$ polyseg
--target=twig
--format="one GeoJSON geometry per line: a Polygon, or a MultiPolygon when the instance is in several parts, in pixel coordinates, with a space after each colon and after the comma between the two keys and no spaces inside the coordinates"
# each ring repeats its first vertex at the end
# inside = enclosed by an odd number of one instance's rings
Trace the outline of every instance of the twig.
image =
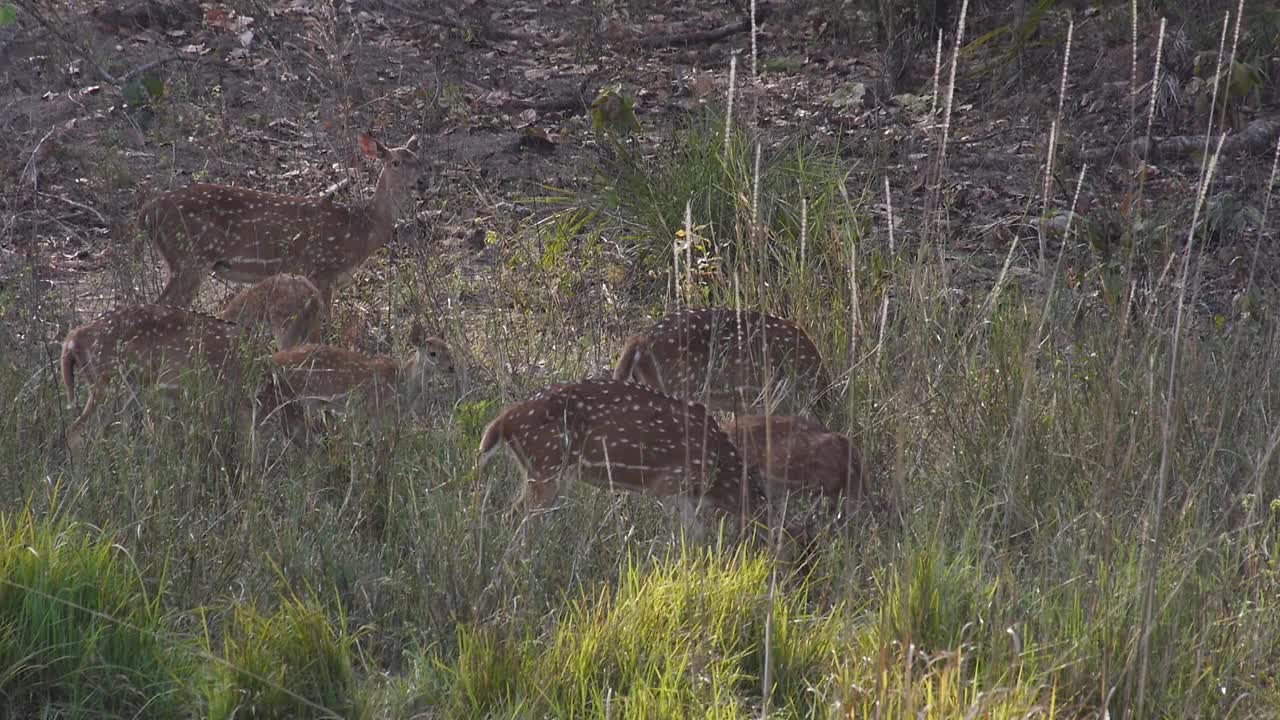
{"type": "Polygon", "coordinates": [[[38,163],[37,156],[41,148],[50,137],[60,126],[55,125],[42,137],[30,154],[28,161],[24,167],[20,177],[25,178],[30,174],[33,189],[38,191],[38,163]]]}
{"type": "MultiPolygon", "coordinates": [[[[1188,156],[1203,150],[1203,138],[1196,136],[1168,136],[1163,138],[1141,138],[1131,141],[1127,147],[1121,146],[1122,151],[1126,149],[1136,158],[1145,158],[1149,161],[1166,160],[1188,156]]],[[[1248,126],[1227,136],[1222,149],[1228,155],[1243,153],[1258,155],[1269,152],[1280,135],[1280,121],[1264,118],[1252,120],[1248,126]]],[[[1085,153],[1085,158],[1092,161],[1105,158],[1114,151],[1110,147],[1091,150],[1085,153]]]]}
{"type": "Polygon", "coordinates": [[[90,206],[71,199],[63,195],[58,195],[36,191],[38,195],[43,197],[56,199],[70,205],[90,212],[97,217],[103,226],[110,227],[111,223],[97,210],[90,206]]]}
{"type": "Polygon", "coordinates": [[[347,186],[351,183],[351,177],[346,177],[330,185],[321,193],[321,197],[328,198],[332,196],[347,186]]]}
{"type": "MultiPolygon", "coordinates": [[[[679,34],[663,33],[656,35],[643,37],[634,41],[635,46],[643,48],[660,48],[684,46],[711,43],[751,29],[751,21],[748,17],[712,29],[691,31],[679,34]]],[[[757,10],[756,21],[757,26],[772,13],[770,6],[762,6],[757,10]]]]}
{"type": "Polygon", "coordinates": [[[126,84],[136,77],[156,68],[176,60],[196,61],[200,61],[200,58],[188,58],[175,53],[175,54],[152,61],[144,64],[127,72],[119,78],[118,83],[120,86],[126,84]]]}

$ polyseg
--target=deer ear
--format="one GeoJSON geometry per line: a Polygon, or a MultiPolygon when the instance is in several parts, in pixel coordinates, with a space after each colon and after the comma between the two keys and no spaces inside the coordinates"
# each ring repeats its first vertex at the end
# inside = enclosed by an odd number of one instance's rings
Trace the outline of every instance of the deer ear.
{"type": "Polygon", "coordinates": [[[386,152],[386,148],[370,134],[366,132],[361,132],[358,137],[359,146],[363,154],[370,159],[379,159],[385,156],[386,152]]]}

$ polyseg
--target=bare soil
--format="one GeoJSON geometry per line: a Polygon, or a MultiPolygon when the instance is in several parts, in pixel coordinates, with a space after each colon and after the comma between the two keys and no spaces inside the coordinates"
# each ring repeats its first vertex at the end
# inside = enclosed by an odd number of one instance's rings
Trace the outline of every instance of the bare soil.
{"type": "MultiPolygon", "coordinates": [[[[129,228],[137,209],[151,194],[199,179],[309,195],[348,180],[337,196],[347,201],[367,197],[374,178],[355,148],[355,134],[366,127],[393,144],[422,133],[432,165],[426,190],[398,231],[389,262],[420,262],[442,281],[426,303],[436,315],[503,303],[488,279],[509,238],[542,211],[530,198],[592,188],[600,152],[588,107],[600,89],[617,85],[635,98],[642,131],[632,142],[653,150],[694,110],[725,101],[731,56],[738,55],[736,107],[770,138],[801,135],[836,146],[854,169],[850,184],[891,193],[899,243],[923,241],[929,162],[940,153],[932,105],[934,49],[922,41],[908,54],[908,71],[891,79],[885,65],[902,60],[872,37],[873,21],[836,1],[762,4],[754,70],[749,24],[729,3],[528,1],[494,4],[471,0],[448,3],[275,1],[199,4],[185,0],[112,0],[68,5],[20,2],[17,24],[0,29],[0,206],[0,291],[21,290],[24,326],[40,328],[32,341],[55,342],[72,322],[126,299],[154,298],[165,272],[129,228]],[[155,78],[163,96],[147,98],[141,78],[155,78]]],[[[1201,165],[1194,155],[1162,157],[1140,177],[1130,142],[1144,135],[1157,21],[1147,19],[1139,30],[1138,94],[1132,95],[1129,27],[1124,5],[1113,10],[1053,10],[1021,47],[1002,35],[965,52],[958,71],[942,183],[943,247],[959,268],[958,285],[989,283],[1016,239],[1018,266],[1034,264],[1041,220],[1075,206],[1089,244],[1105,246],[1134,207],[1165,226],[1170,249],[1184,242],[1201,165]],[[1042,199],[1049,132],[1058,107],[1067,22],[1075,20],[1056,170],[1042,199]],[[1076,179],[1086,162],[1085,184],[1076,200],[1076,179]]],[[[1261,119],[1261,139],[1221,162],[1211,197],[1228,193],[1253,210],[1264,207],[1275,139],[1276,71],[1261,89],[1232,104],[1228,117],[1236,132],[1261,119]]],[[[1152,136],[1195,136],[1204,132],[1209,88],[1194,72],[1194,27],[1169,27],[1152,136]]],[[[1202,257],[1207,309],[1224,309],[1247,280],[1259,228],[1246,221],[1222,224],[1202,257]]],[[[1064,263],[1068,281],[1088,294],[1089,266],[1101,257],[1086,250],[1064,263]]],[[[969,19],[966,42],[1016,19],[996,8],[969,19]]],[[[1259,282],[1273,283],[1271,249],[1264,245],[1259,282]]]]}

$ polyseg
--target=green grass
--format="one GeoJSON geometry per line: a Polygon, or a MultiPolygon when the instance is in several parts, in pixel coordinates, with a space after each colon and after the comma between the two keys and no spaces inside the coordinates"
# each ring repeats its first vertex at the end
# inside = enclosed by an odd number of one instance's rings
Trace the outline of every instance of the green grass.
{"type": "Polygon", "coordinates": [[[176,714],[190,699],[180,679],[190,657],[163,640],[164,617],[160,599],[164,586],[163,570],[154,584],[146,582],[125,549],[95,531],[61,520],[40,517],[29,509],[15,514],[0,513],[0,705],[20,715],[42,708],[70,717],[129,716],[139,713],[158,716],[176,714]]]}
{"type": "Polygon", "coordinates": [[[449,717],[667,717],[677,715],[704,717],[740,717],[763,705],[762,678],[765,659],[773,665],[769,704],[785,717],[808,717],[820,709],[823,690],[835,671],[841,614],[812,615],[803,588],[779,589],[771,602],[769,591],[771,563],[762,556],[739,551],[727,554],[690,549],[648,570],[627,565],[616,590],[573,600],[548,635],[505,637],[481,626],[460,629],[457,658],[432,660],[442,677],[432,683],[443,690],[436,703],[448,708],[449,717]]]}
{"type": "Polygon", "coordinates": [[[275,613],[267,615],[250,606],[235,607],[232,623],[234,628],[225,638],[221,660],[207,689],[208,717],[217,719],[241,717],[274,718],[330,717],[349,718],[365,717],[366,713],[353,673],[353,649],[355,642],[344,626],[331,624],[322,611],[297,599],[287,599],[275,613]]]}
{"type": "MultiPolygon", "coordinates": [[[[628,717],[970,717],[1274,717],[1280,705],[1275,678],[1280,664],[1280,480],[1274,460],[1280,381],[1280,326],[1268,315],[1192,310],[1178,317],[1178,284],[1155,282],[1167,255],[1122,279],[1134,303],[1112,302],[1096,273],[1071,286],[1017,251],[986,273],[882,230],[878,179],[832,152],[794,141],[762,152],[759,208],[752,224],[754,137],[707,115],[678,132],[655,158],[620,154],[600,170],[601,185],[519,233],[497,288],[533,276],[509,295],[517,309],[464,306],[449,336],[480,362],[465,392],[374,433],[362,422],[335,422],[333,435],[311,453],[269,446],[264,467],[239,462],[220,393],[193,392],[188,401],[122,414],[85,463],[68,464],[59,443],[68,415],[46,351],[21,341],[39,327],[19,288],[0,305],[0,397],[17,399],[0,418],[0,568],[0,689],[11,706],[93,717],[153,716],[628,717]],[[472,466],[482,427],[508,402],[556,380],[581,377],[635,328],[626,318],[664,305],[672,240],[689,202],[703,238],[694,301],[743,304],[793,317],[812,334],[841,382],[837,407],[822,420],[865,448],[875,489],[897,509],[895,517],[805,515],[815,544],[800,564],[777,559],[770,549],[724,540],[684,541],[678,521],[649,498],[573,486],[556,510],[522,525],[501,515],[518,490],[511,463],[497,460],[480,478],[472,466]],[[646,271],[607,296],[592,274],[639,256],[646,271]]],[[[409,263],[395,267],[397,290],[379,290],[397,306],[445,307],[452,298],[409,263]]],[[[1083,241],[1068,241],[1073,259],[1102,262],[1083,241]]],[[[1180,227],[1185,218],[1147,218],[1157,226],[1180,227]]],[[[378,336],[396,352],[400,327],[378,336]]],[[[1274,289],[1250,288],[1264,306],[1274,289]]]]}

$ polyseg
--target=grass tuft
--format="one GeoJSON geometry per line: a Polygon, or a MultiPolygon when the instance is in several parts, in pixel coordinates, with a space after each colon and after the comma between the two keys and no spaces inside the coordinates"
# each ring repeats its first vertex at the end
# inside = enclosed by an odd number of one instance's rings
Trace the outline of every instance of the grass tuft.
{"type": "Polygon", "coordinates": [[[243,717],[270,718],[359,718],[367,715],[356,686],[352,658],[354,640],[345,627],[345,619],[337,628],[330,623],[324,612],[295,598],[285,601],[274,614],[264,614],[251,605],[237,605],[234,610],[233,628],[224,639],[223,662],[215,673],[207,690],[208,717],[216,719],[243,717]]]}
{"type": "Polygon", "coordinates": [[[41,708],[72,716],[165,716],[190,701],[180,681],[190,659],[159,640],[163,622],[159,599],[163,584],[150,590],[122,548],[107,537],[84,526],[39,518],[30,509],[14,514],[0,513],[0,705],[17,717],[41,708]]]}
{"type": "Polygon", "coordinates": [[[803,584],[778,593],[771,604],[768,591],[770,561],[745,550],[722,556],[692,549],[645,570],[633,563],[624,570],[617,589],[573,601],[546,636],[503,636],[485,628],[461,630],[456,661],[436,663],[443,680],[437,683],[452,717],[506,717],[529,716],[578,717],[742,717],[761,705],[761,677],[767,653],[772,664],[771,706],[789,716],[813,716],[821,702],[814,689],[823,687],[835,668],[840,613],[816,617],[808,607],[803,584]],[[765,628],[774,625],[767,644],[765,628]]]}

